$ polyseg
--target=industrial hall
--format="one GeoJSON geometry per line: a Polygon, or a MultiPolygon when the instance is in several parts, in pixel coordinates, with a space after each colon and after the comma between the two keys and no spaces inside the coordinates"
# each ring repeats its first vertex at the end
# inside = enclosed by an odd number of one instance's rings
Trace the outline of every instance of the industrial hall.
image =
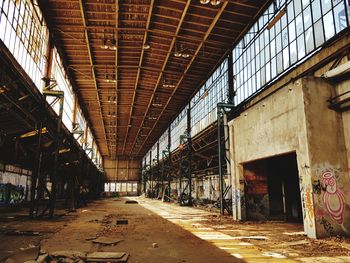
{"type": "Polygon", "coordinates": [[[350,0],[0,0],[0,263],[75,263],[92,262],[147,263],[282,263],[298,262],[311,263],[350,263],[350,0]]]}

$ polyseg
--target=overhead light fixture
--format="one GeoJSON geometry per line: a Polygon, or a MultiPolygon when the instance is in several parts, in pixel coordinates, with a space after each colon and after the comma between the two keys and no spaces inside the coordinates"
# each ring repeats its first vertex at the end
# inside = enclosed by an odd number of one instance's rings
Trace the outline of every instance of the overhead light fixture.
{"type": "Polygon", "coordinates": [[[146,50],[150,49],[150,45],[148,44],[144,44],[143,47],[144,50],[146,50]]]}
{"type": "Polygon", "coordinates": [[[187,52],[187,48],[183,48],[183,47],[181,44],[179,49],[176,45],[175,47],[174,56],[178,58],[180,57],[185,58],[191,57],[189,56],[191,55],[187,52]]]}
{"type": "Polygon", "coordinates": [[[212,0],[210,1],[211,5],[216,6],[220,4],[221,2],[221,0],[212,0]]]}
{"type": "Polygon", "coordinates": [[[153,116],[148,116],[147,119],[152,120],[156,120],[158,118],[153,116]]]}
{"type": "Polygon", "coordinates": [[[175,85],[171,82],[167,83],[164,78],[163,81],[162,87],[167,88],[175,88],[175,85]]]}
{"type": "Polygon", "coordinates": [[[108,50],[117,50],[117,43],[115,39],[110,39],[112,40],[107,39],[103,39],[103,42],[101,46],[99,46],[103,49],[108,50]]]}
{"type": "MultiPolygon", "coordinates": [[[[114,73],[110,75],[108,72],[106,73],[105,82],[110,83],[115,83],[117,82],[116,75],[114,73]]],[[[107,72],[107,69],[106,70],[107,72]]]]}
{"type": "Polygon", "coordinates": [[[200,0],[200,3],[203,5],[209,4],[209,3],[213,6],[217,6],[223,1],[219,0],[200,0]]]}
{"type": "Polygon", "coordinates": [[[100,47],[103,49],[108,49],[107,41],[108,40],[104,39],[102,45],[100,47]]]}
{"type": "Polygon", "coordinates": [[[105,82],[110,83],[115,83],[118,81],[114,79],[106,79],[105,82]]]}
{"type": "Polygon", "coordinates": [[[175,51],[174,56],[177,57],[181,57],[182,55],[179,51],[175,51]]]}

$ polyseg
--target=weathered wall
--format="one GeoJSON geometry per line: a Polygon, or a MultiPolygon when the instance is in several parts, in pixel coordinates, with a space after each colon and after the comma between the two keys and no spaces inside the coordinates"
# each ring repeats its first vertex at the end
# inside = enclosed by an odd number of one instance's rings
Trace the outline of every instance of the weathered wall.
{"type": "Polygon", "coordinates": [[[325,80],[314,78],[304,78],[288,85],[262,100],[245,111],[230,123],[231,145],[231,168],[233,175],[233,204],[234,218],[238,220],[246,218],[244,190],[244,164],[251,161],[274,156],[290,152],[296,152],[297,158],[304,225],[305,232],[311,237],[320,237],[332,234],[345,234],[350,227],[350,213],[348,209],[350,202],[350,187],[348,163],[350,133],[348,124],[343,125],[343,121],[349,121],[348,113],[341,114],[329,109],[327,100],[334,94],[334,86],[329,85],[325,80]]]}
{"type": "Polygon", "coordinates": [[[328,99],[334,96],[335,86],[328,84],[325,80],[318,78],[306,78],[303,80],[304,92],[304,100],[307,130],[307,136],[309,151],[310,163],[309,168],[312,180],[312,189],[308,190],[313,193],[317,237],[339,234],[349,233],[350,227],[350,180],[349,176],[347,155],[343,124],[342,114],[328,108],[328,99]]]}
{"type": "MultiPolygon", "coordinates": [[[[244,172],[243,165],[248,162],[274,156],[292,152],[296,152],[298,165],[299,179],[304,177],[301,192],[301,196],[302,200],[309,200],[309,198],[304,198],[303,186],[311,185],[311,177],[304,178],[305,170],[304,165],[308,159],[308,151],[307,147],[305,118],[303,102],[303,90],[301,81],[299,80],[284,87],[256,104],[245,111],[237,118],[230,122],[230,143],[231,167],[233,183],[233,215],[235,220],[242,220],[246,219],[246,202],[244,194],[244,172]]],[[[315,232],[312,230],[314,225],[314,217],[308,215],[304,211],[304,228],[311,236],[315,236],[315,232]]],[[[302,207],[309,206],[313,206],[310,202],[304,202],[302,207]]]]}
{"type": "Polygon", "coordinates": [[[107,179],[109,181],[138,181],[140,178],[140,160],[136,159],[126,158],[109,159],[105,158],[103,163],[104,169],[106,173],[107,179]]]}

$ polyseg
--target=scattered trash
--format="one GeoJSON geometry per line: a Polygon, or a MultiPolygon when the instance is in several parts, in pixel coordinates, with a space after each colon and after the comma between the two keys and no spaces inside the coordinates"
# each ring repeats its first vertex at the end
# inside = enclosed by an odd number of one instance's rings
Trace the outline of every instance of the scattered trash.
{"type": "Polygon", "coordinates": [[[85,253],[79,251],[69,250],[65,250],[63,251],[56,251],[50,254],[51,257],[58,258],[63,258],[76,259],[80,259],[84,260],[86,256],[85,253]]]}
{"type": "Polygon", "coordinates": [[[298,240],[300,241],[286,242],[281,243],[283,244],[278,244],[275,246],[280,247],[286,247],[293,246],[302,245],[309,244],[309,241],[305,240],[298,240]]]}
{"type": "Polygon", "coordinates": [[[122,263],[127,262],[129,256],[130,255],[124,252],[93,252],[88,254],[87,253],[86,262],[115,262],[122,263]]]}
{"type": "Polygon", "coordinates": [[[38,258],[39,250],[40,252],[40,247],[27,247],[29,248],[25,248],[13,253],[14,254],[9,255],[4,262],[9,263],[15,262],[15,263],[19,262],[23,262],[32,260],[36,260],[38,258]]]}
{"type": "Polygon", "coordinates": [[[156,243],[152,243],[152,247],[154,248],[158,248],[158,244],[156,243]]]}
{"type": "Polygon", "coordinates": [[[106,245],[113,245],[118,243],[124,240],[120,239],[119,239],[107,237],[99,237],[91,241],[94,243],[96,243],[106,245]]]}
{"type": "Polygon", "coordinates": [[[118,225],[124,225],[128,224],[128,220],[124,219],[119,219],[121,220],[117,220],[116,223],[118,225]]]}
{"type": "Polygon", "coordinates": [[[284,232],[283,234],[290,236],[306,236],[306,233],[303,231],[299,231],[301,232],[284,232]]]}
{"type": "Polygon", "coordinates": [[[288,258],[284,255],[279,253],[273,252],[265,252],[261,254],[264,256],[266,256],[276,258],[288,258]]]}
{"type": "Polygon", "coordinates": [[[37,258],[36,263],[45,263],[47,258],[48,258],[49,255],[46,253],[41,255],[37,258]]]}
{"type": "Polygon", "coordinates": [[[37,231],[27,231],[13,230],[9,230],[4,232],[5,235],[18,236],[40,236],[43,234],[37,231]]]}
{"type": "Polygon", "coordinates": [[[85,238],[86,241],[91,241],[97,238],[96,236],[93,236],[85,238]]]}
{"type": "Polygon", "coordinates": [[[126,199],[125,204],[138,204],[138,202],[134,200],[127,200],[126,199]]]}
{"type": "Polygon", "coordinates": [[[254,240],[267,240],[268,238],[264,236],[244,236],[240,237],[237,237],[237,239],[241,239],[254,240]]]}

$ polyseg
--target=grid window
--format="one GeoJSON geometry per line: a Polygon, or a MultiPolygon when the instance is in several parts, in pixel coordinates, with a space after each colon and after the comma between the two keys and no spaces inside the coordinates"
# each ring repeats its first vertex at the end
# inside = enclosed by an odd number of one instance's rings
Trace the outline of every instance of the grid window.
{"type": "MultiPolygon", "coordinates": [[[[250,37],[250,41],[243,42],[242,39],[233,50],[234,58],[233,64],[236,92],[235,103],[238,104],[243,102],[281,74],[289,69],[314,51],[337,33],[349,26],[349,19],[345,16],[349,9],[348,0],[287,0],[276,1],[278,9],[286,8],[286,13],[273,25],[271,29],[267,29],[268,19],[259,19],[252,27],[255,31],[249,31],[250,37]],[[248,70],[246,66],[249,65],[248,70]]],[[[273,3],[269,8],[273,12],[273,3]]],[[[269,16],[270,22],[274,16],[269,16]]],[[[263,16],[267,17],[266,11],[263,16]]],[[[280,11],[276,10],[275,15],[280,11]]]]}

